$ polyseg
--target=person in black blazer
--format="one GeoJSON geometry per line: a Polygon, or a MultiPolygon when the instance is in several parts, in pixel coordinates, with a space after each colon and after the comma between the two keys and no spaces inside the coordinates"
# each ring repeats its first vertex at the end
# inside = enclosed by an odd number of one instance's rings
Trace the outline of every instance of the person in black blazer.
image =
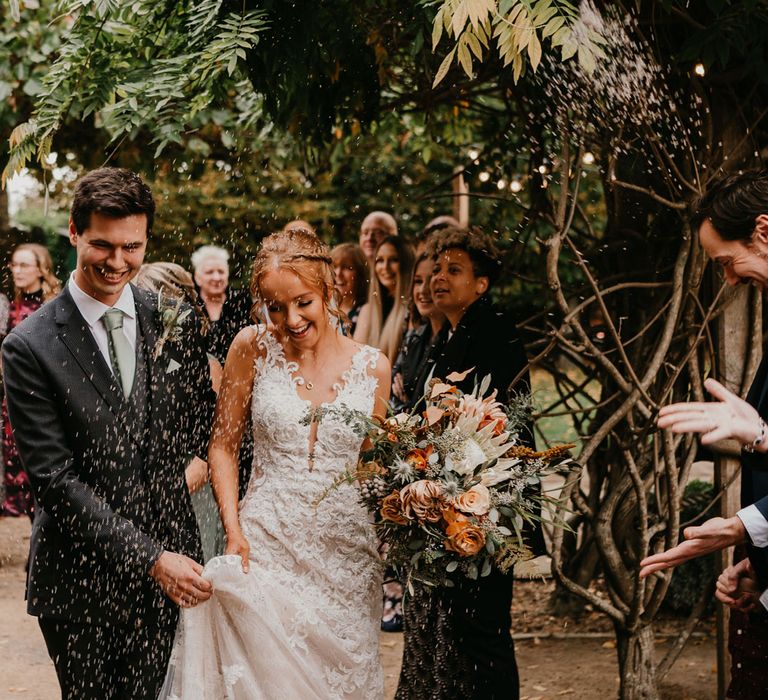
{"type": "Polygon", "coordinates": [[[156,698],[163,682],[180,605],[193,605],[210,597],[210,585],[200,577],[200,541],[184,475],[190,453],[205,457],[213,404],[206,357],[194,313],[175,321],[158,308],[158,297],[128,284],[141,265],[154,215],[152,193],[137,175],[123,169],[103,168],[85,175],[76,186],[69,227],[70,241],[77,251],[77,267],[63,292],[14,329],[2,344],[3,367],[11,425],[36,500],[27,585],[28,613],[37,616],[65,698],[156,698]]]}
{"type": "MultiPolygon", "coordinates": [[[[401,700],[448,700],[453,698],[514,700],[519,697],[519,682],[511,631],[512,575],[494,570],[489,576],[474,581],[457,576],[454,587],[431,591],[421,586],[415,586],[414,595],[405,603],[405,650],[397,697],[401,700]]],[[[513,319],[496,308],[487,295],[499,272],[501,257],[492,239],[476,229],[470,230],[447,227],[432,235],[426,252],[435,260],[430,285],[434,303],[447,319],[430,359],[417,383],[420,393],[432,377],[444,379],[452,372],[462,372],[475,368],[456,386],[467,393],[490,375],[489,391],[496,390],[499,401],[508,402],[514,390],[528,394],[530,387],[527,359],[513,319]]],[[[541,527],[527,533],[528,543],[535,555],[545,552],[541,527]]],[[[529,428],[521,438],[526,445],[533,446],[533,437],[529,428]]]]}
{"type": "MultiPolygon", "coordinates": [[[[764,631],[768,604],[768,433],[764,417],[768,415],[768,357],[764,356],[745,401],[713,379],[707,379],[704,386],[716,401],[674,404],[661,408],[657,426],[678,433],[699,433],[704,445],[727,439],[735,440],[742,445],[741,468],[741,508],[735,516],[711,518],[700,526],[686,528],[684,541],[675,547],[648,557],[641,562],[641,578],[678,565],[690,559],[732,546],[744,546],[747,556],[724,570],[717,581],[716,598],[737,612],[731,620],[732,684],[727,697],[752,698],[764,693],[766,682],[764,655],[759,650],[768,644],[764,631]],[[741,630],[738,624],[748,624],[750,639],[742,639],[741,630]]],[[[733,286],[748,282],[768,290],[768,170],[751,170],[716,181],[696,205],[692,225],[707,256],[722,266],[726,282],[733,286]]]]}

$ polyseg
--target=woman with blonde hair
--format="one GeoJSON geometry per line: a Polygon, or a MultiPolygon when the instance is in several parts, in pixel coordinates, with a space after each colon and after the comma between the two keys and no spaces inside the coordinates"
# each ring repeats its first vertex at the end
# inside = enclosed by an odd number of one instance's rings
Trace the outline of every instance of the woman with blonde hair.
{"type": "MultiPolygon", "coordinates": [[[[204,561],[208,560],[224,551],[224,534],[210,485],[207,463],[192,454],[185,470],[186,480],[201,537],[204,561]]],[[[132,282],[137,286],[172,300],[180,300],[192,307],[200,319],[204,336],[209,330],[208,320],[194,285],[192,275],[180,265],[168,262],[144,263],[132,282]]],[[[212,387],[218,394],[222,373],[222,366],[216,358],[209,353],[208,358],[212,387]]]]}
{"type": "MultiPolygon", "coordinates": [[[[24,243],[14,249],[9,266],[13,280],[14,296],[8,307],[8,322],[5,330],[6,334],[35,312],[46,302],[57,295],[61,289],[60,282],[53,273],[53,263],[49,252],[44,246],[33,243],[24,243]]],[[[33,499],[27,476],[22,467],[9,421],[6,401],[2,402],[2,452],[5,494],[0,507],[0,516],[19,516],[26,515],[33,518],[33,499]]]]}
{"type": "Polygon", "coordinates": [[[205,604],[183,609],[163,698],[218,700],[223,697],[382,700],[383,678],[378,649],[381,571],[374,528],[353,484],[339,484],[339,475],[358,458],[363,440],[349,416],[356,412],[383,418],[389,397],[391,365],[379,350],[359,344],[337,331],[342,312],[333,304],[334,280],[329,249],[310,231],[295,229],[275,233],[264,240],[254,262],[251,287],[256,309],[268,325],[253,325],[239,332],[228,353],[208,455],[212,484],[226,533],[226,555],[210,560],[202,575],[213,584],[214,594],[205,604]],[[253,422],[254,450],[252,474],[244,498],[238,502],[238,451],[249,413],[253,422]]]}
{"type": "Polygon", "coordinates": [[[378,246],[375,254],[367,303],[361,308],[354,339],[381,349],[391,362],[396,359],[408,321],[411,292],[411,283],[415,262],[414,250],[410,244],[398,236],[388,236],[378,246]]]}

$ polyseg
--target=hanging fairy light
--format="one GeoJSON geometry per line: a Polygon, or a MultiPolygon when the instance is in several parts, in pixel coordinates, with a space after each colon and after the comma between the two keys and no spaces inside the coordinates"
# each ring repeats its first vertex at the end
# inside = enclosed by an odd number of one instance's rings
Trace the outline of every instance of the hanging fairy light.
{"type": "Polygon", "coordinates": [[[592,165],[595,161],[595,157],[593,153],[588,151],[583,154],[582,161],[583,165],[592,165]]]}
{"type": "Polygon", "coordinates": [[[507,183],[505,179],[502,178],[497,181],[497,187],[499,190],[503,190],[507,187],[507,183]]]}
{"type": "Polygon", "coordinates": [[[484,171],[479,173],[478,177],[480,181],[481,182],[485,183],[489,181],[491,176],[489,172],[484,171]]]}
{"type": "Polygon", "coordinates": [[[547,166],[543,164],[537,167],[538,172],[543,175],[547,173],[548,171],[547,166]]]}
{"type": "Polygon", "coordinates": [[[522,189],[522,184],[519,179],[514,179],[510,182],[509,189],[514,193],[519,193],[522,189]]]}
{"type": "Polygon", "coordinates": [[[703,77],[706,75],[706,71],[705,66],[701,63],[697,63],[694,67],[694,73],[699,77],[703,77]]]}
{"type": "Polygon", "coordinates": [[[474,161],[478,159],[479,155],[479,151],[478,149],[473,147],[469,149],[467,153],[469,160],[474,161]]]}

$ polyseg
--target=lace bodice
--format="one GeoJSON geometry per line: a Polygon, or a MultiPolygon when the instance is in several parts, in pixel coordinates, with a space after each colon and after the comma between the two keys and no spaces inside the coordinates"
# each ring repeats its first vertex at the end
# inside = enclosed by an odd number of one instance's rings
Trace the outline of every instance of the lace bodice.
{"type": "Polygon", "coordinates": [[[253,474],[245,499],[266,480],[282,480],[288,477],[294,480],[298,473],[302,481],[325,482],[328,475],[338,476],[342,467],[356,463],[362,440],[344,419],[343,408],[371,415],[378,381],[369,371],[376,367],[380,351],[367,346],[361,346],[354,356],[350,367],[343,375],[341,383],[334,384],[336,395],[333,401],[320,404],[314,412],[311,402],[298,396],[297,387],[304,380],[296,375],[298,364],[286,360],[282,346],[272,335],[259,327],[258,345],[264,354],[257,358],[254,385],[251,402],[254,438],[253,474]],[[318,419],[317,434],[313,445],[311,439],[311,420],[314,415],[318,419]]]}

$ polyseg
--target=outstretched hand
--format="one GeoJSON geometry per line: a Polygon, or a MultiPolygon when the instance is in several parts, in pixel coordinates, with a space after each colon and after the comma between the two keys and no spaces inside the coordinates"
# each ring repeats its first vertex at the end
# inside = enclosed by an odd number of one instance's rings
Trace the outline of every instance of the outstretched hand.
{"type": "Polygon", "coordinates": [[[660,409],[657,424],[659,428],[668,429],[676,433],[701,433],[701,444],[709,444],[726,439],[735,439],[741,444],[751,444],[760,434],[760,417],[755,408],[712,378],[705,380],[704,388],[718,401],[712,402],[696,402],[671,404],[660,409]]]}
{"type": "Polygon", "coordinates": [[[711,553],[745,541],[746,537],[746,531],[743,524],[739,518],[735,516],[727,519],[717,517],[706,521],[700,526],[686,528],[684,532],[685,541],[666,551],[649,556],[640,562],[641,568],[640,577],[644,578],[658,571],[675,567],[691,559],[711,553]]]}
{"type": "Polygon", "coordinates": [[[715,596],[718,600],[732,608],[745,612],[749,612],[757,608],[760,604],[759,600],[761,591],[757,581],[757,577],[747,557],[736,564],[725,569],[717,579],[715,596]]]}

